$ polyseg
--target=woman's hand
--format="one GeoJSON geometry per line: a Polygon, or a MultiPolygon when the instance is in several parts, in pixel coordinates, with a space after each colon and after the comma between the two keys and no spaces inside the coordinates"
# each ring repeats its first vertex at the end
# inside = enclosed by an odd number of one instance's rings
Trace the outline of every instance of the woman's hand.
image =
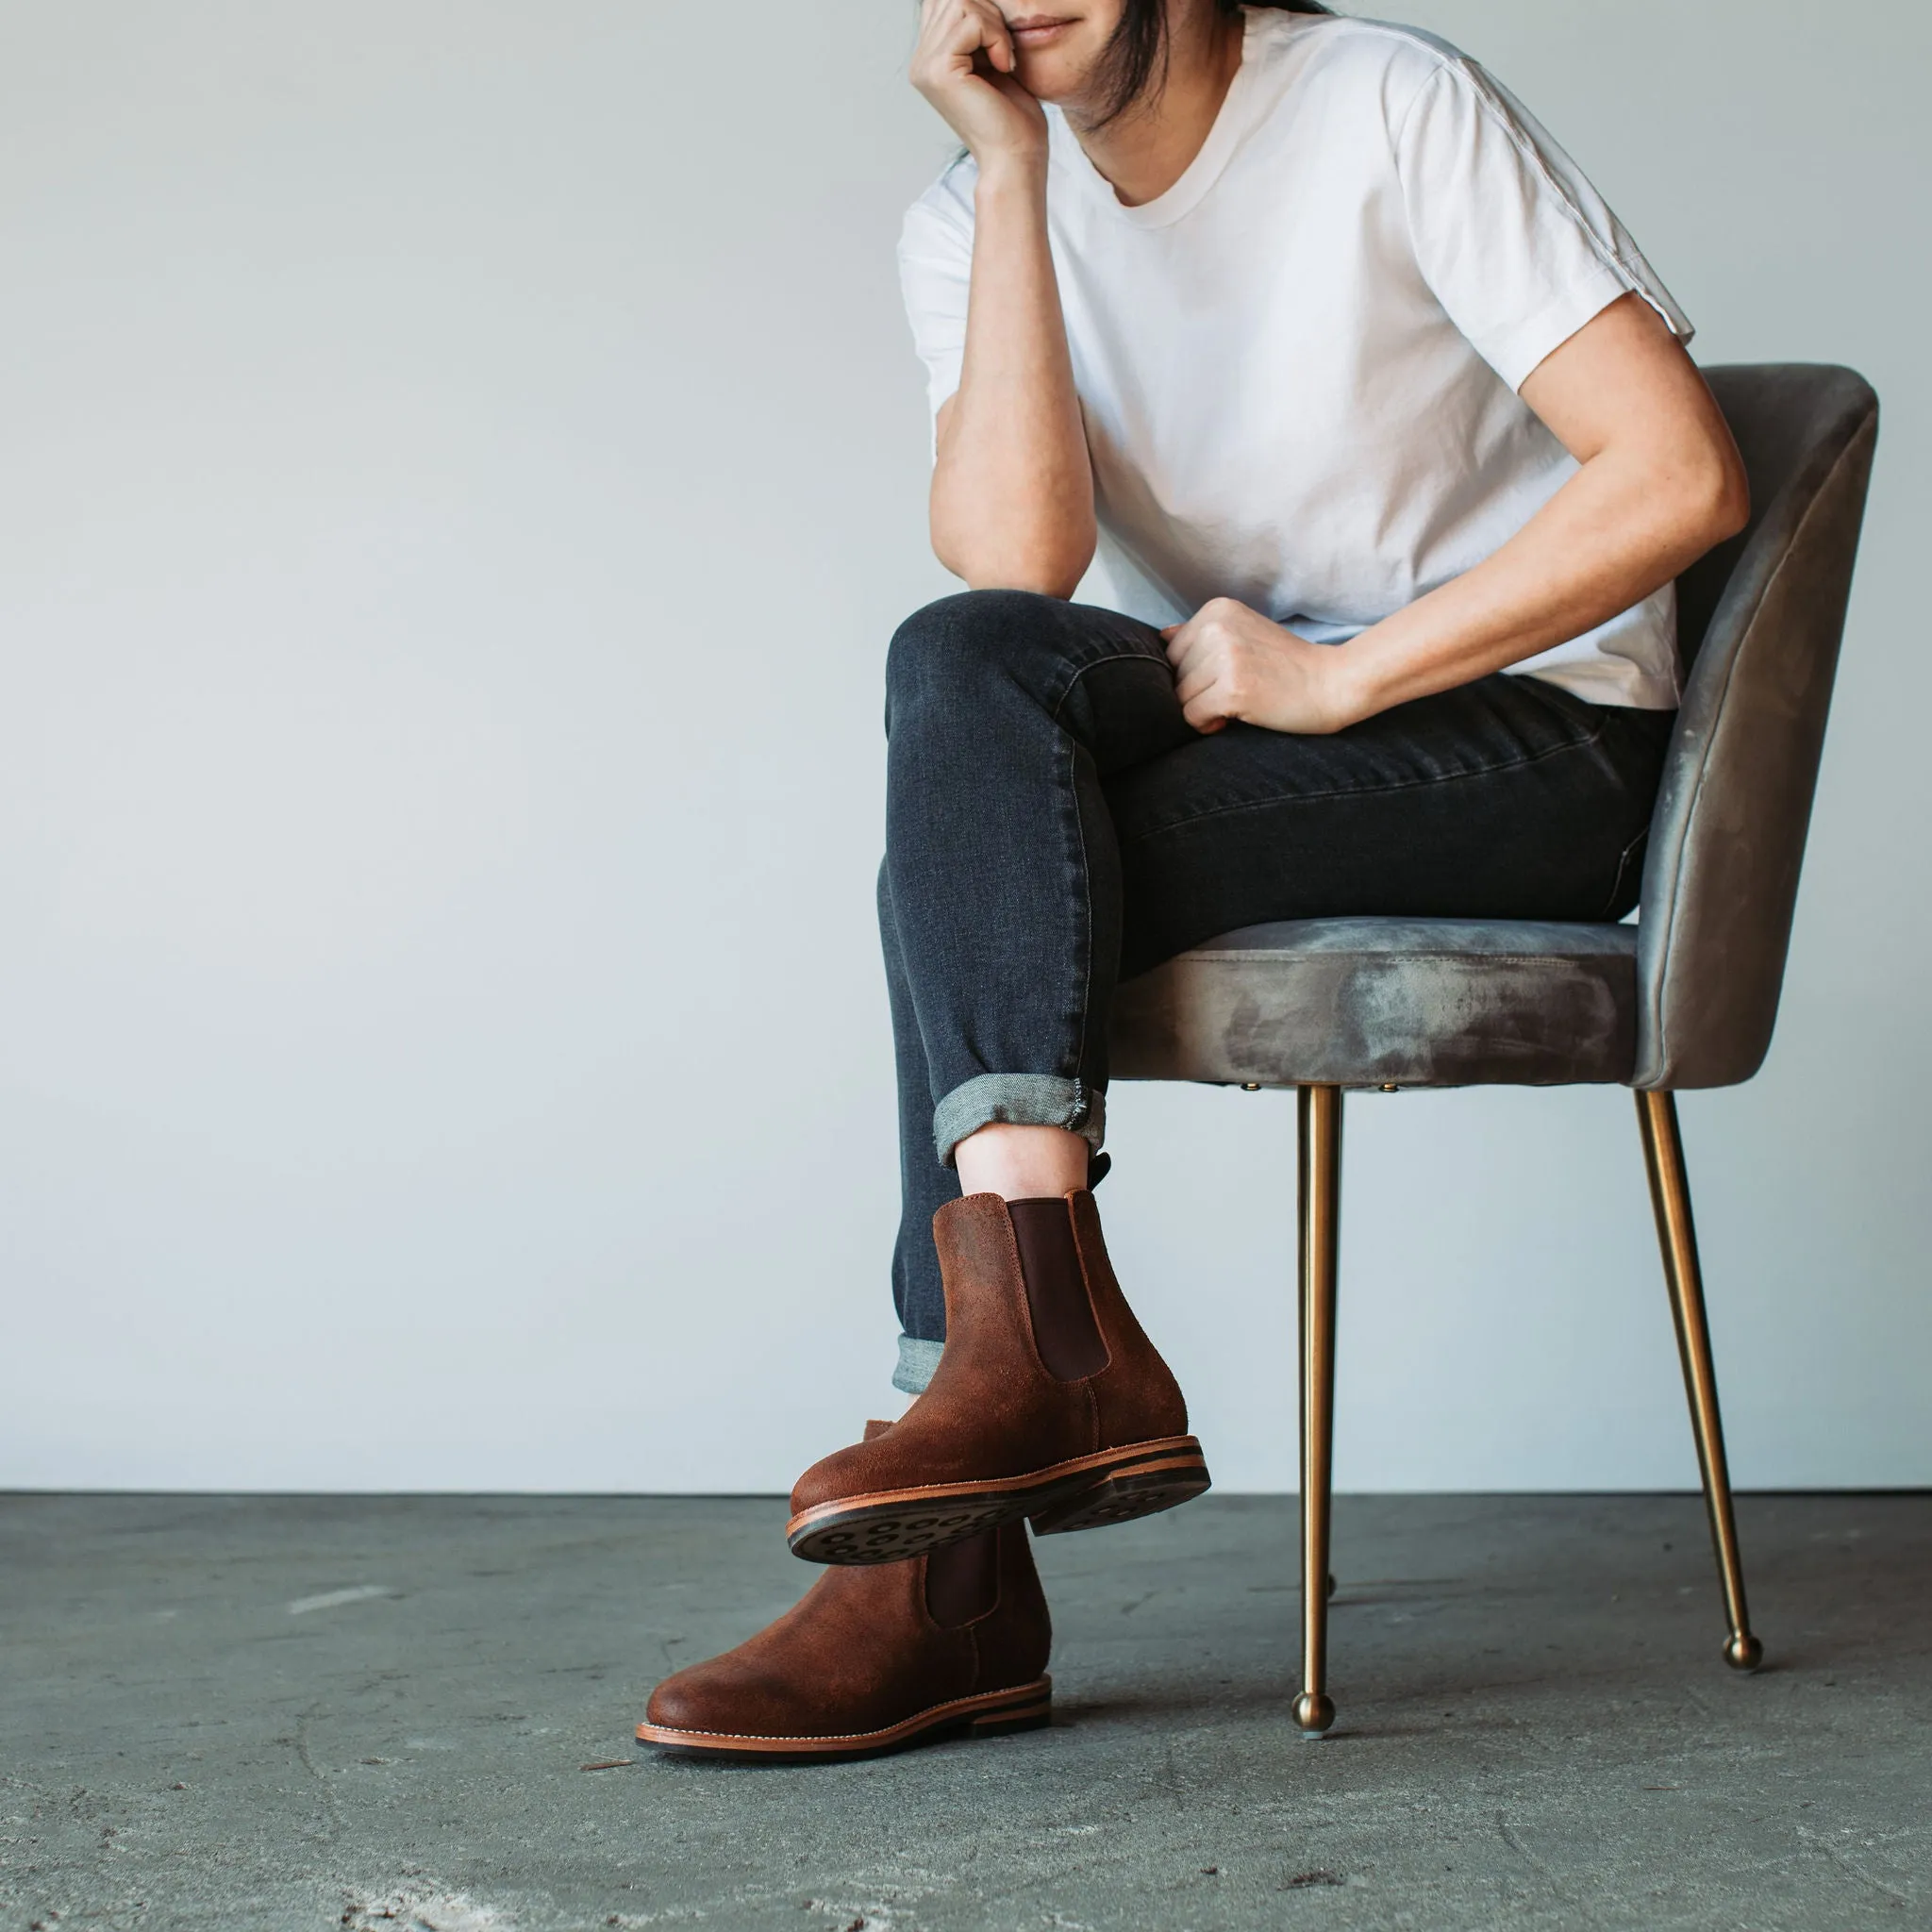
{"type": "Polygon", "coordinates": [[[984,170],[1010,158],[1031,162],[1044,158],[1048,138],[1041,104],[1016,79],[1017,52],[999,8],[991,0],[924,0],[921,28],[910,69],[911,83],[934,106],[984,170]]]}
{"type": "Polygon", "coordinates": [[[1162,631],[1185,719],[1197,732],[1214,733],[1235,719],[1274,731],[1311,735],[1330,735],[1357,719],[1344,686],[1345,660],[1341,648],[1309,642],[1232,598],[1215,598],[1189,621],[1162,631]]]}

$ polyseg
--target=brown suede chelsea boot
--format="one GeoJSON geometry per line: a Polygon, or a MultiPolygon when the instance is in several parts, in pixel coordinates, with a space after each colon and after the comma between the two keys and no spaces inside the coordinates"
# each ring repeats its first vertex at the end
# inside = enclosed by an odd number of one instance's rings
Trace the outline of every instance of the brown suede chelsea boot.
{"type": "Polygon", "coordinates": [[[1091,1192],[1081,1190],[1056,1200],[1006,1202],[993,1193],[969,1196],[942,1207],[933,1220],[947,1311],[947,1343],[929,1387],[891,1431],[829,1456],[808,1471],[793,1490],[788,1540],[798,1556],[841,1566],[891,1562],[1027,1516],[1041,1535],[1087,1528],[1170,1508],[1206,1491],[1210,1479],[1174,1378],[1138,1324],[1113,1275],[1091,1192]]]}
{"type": "Polygon", "coordinates": [[[675,1753],[796,1761],[881,1754],[950,1732],[980,1737],[1042,1726],[1050,1721],[1050,1621],[1024,1525],[1015,1523],[900,1564],[826,1571],[794,1608],[733,1651],[678,1673],[657,1688],[637,1738],[675,1753]]]}

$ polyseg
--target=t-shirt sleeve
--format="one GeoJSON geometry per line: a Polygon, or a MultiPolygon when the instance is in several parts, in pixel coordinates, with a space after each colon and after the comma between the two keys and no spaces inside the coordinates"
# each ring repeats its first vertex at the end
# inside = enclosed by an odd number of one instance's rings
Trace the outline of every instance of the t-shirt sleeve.
{"type": "Polygon", "coordinates": [[[929,403],[933,415],[958,389],[965,345],[973,242],[970,215],[958,207],[951,171],[907,212],[897,251],[903,299],[918,354],[926,370],[929,403]]]}
{"type": "Polygon", "coordinates": [[[1412,243],[1424,277],[1455,325],[1514,391],[1544,358],[1618,298],[1634,291],[1647,301],[1681,341],[1690,340],[1692,326],[1600,195],[1524,107],[1472,62],[1442,64],[1415,96],[1395,136],[1395,160],[1412,243]]]}

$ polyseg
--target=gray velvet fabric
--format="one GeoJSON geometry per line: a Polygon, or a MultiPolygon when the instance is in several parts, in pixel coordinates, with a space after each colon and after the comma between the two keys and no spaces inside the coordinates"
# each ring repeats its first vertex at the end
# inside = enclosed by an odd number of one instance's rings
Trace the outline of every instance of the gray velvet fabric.
{"type": "Polygon", "coordinates": [[[1771,1041],[1877,430],[1878,401],[1867,382],[1848,369],[1788,366],[1714,369],[1708,376],[1751,471],[1755,518],[1749,529],[1686,575],[1680,632],[1695,651],[1650,837],[1641,908],[1639,1048],[1633,1085],[1658,1090],[1735,1085],[1757,1072],[1771,1041]]]}
{"type": "Polygon", "coordinates": [[[1637,930],[1627,925],[1355,918],[1275,924],[1243,929],[1180,957],[1120,988],[1113,1038],[1114,1076],[1285,1086],[1311,1084],[1428,1086],[1626,1081],[1637,1047],[1637,930]]]}
{"type": "Polygon", "coordinates": [[[1750,1078],[1769,1047],[1875,438],[1877,400],[1863,379],[1846,369],[1779,364],[1707,372],[1743,453],[1754,491],[1751,526],[1689,572],[1680,585],[1680,630],[1690,669],[1654,820],[1638,926],[1377,919],[1291,922],[1227,934],[1121,987],[1113,1032],[1113,1076],[1279,1086],[1308,1084],[1425,1086],[1620,1082],[1649,1088],[1720,1086],[1750,1078]]]}

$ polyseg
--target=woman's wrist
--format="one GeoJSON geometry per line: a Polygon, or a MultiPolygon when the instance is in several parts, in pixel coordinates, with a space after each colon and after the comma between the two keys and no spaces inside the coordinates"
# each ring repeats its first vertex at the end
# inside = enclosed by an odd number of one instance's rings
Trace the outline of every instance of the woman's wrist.
{"type": "Polygon", "coordinates": [[[974,158],[977,170],[975,203],[982,198],[1002,199],[1020,197],[1035,200],[1043,193],[1047,169],[1047,155],[1043,142],[1037,151],[1002,149],[974,158]]]}
{"type": "Polygon", "coordinates": [[[1345,728],[1375,715],[1389,707],[1391,700],[1384,688],[1380,654],[1373,642],[1365,649],[1357,649],[1373,633],[1367,630],[1348,641],[1328,648],[1332,670],[1326,681],[1337,730],[1345,728]]]}

